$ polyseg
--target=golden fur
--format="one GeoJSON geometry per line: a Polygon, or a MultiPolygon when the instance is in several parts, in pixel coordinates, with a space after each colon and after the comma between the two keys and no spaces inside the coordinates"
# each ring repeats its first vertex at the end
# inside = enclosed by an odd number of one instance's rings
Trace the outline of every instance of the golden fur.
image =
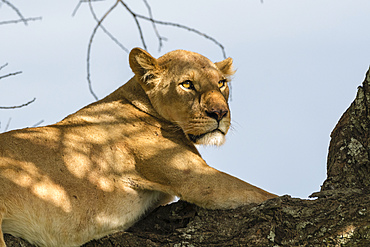
{"type": "Polygon", "coordinates": [[[8,233],[40,246],[79,246],[90,240],[99,238],[114,232],[127,229],[146,213],[159,205],[172,201],[174,196],[206,208],[215,209],[228,209],[251,203],[258,203],[276,196],[208,166],[193,144],[221,145],[230,125],[230,113],[227,101],[229,92],[227,82],[233,73],[231,58],[214,64],[202,55],[187,51],[179,50],[168,53],[157,59],[141,49],[135,48],[130,53],[129,62],[135,76],[127,83],[105,98],[87,106],[58,123],[44,127],[17,130],[0,134],[0,246],[4,247],[3,233],[8,233]]]}

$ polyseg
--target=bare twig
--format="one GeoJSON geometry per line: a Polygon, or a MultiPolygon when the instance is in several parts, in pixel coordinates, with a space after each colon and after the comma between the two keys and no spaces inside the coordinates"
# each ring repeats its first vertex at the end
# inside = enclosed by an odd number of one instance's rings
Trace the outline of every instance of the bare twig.
{"type": "Polygon", "coordinates": [[[21,108],[26,106],[32,103],[37,99],[35,98],[30,101],[21,105],[13,106],[0,106],[0,109],[12,109],[21,108]]]}
{"type": "MultiPolygon", "coordinates": [[[[160,35],[155,23],[156,22],[152,22],[153,29],[157,37],[159,42],[159,46],[158,50],[160,53],[162,46],[163,48],[163,41],[167,41],[167,38],[164,37],[160,35]]],[[[143,0],[144,4],[145,3],[147,10],[148,8],[148,13],[150,18],[153,19],[153,16],[150,5],[149,4],[147,1],[148,0],[143,0]]]]}
{"type": "Polygon", "coordinates": [[[10,76],[14,76],[18,74],[22,73],[22,71],[17,71],[19,72],[10,73],[6,75],[0,76],[0,80],[10,76]]]}
{"type": "MultiPolygon", "coordinates": [[[[22,71],[16,71],[18,72],[11,73],[1,76],[0,75],[0,80],[5,78],[7,77],[14,76],[18,74],[22,73],[22,71]]],[[[1,70],[7,66],[8,66],[8,63],[3,64],[5,65],[0,66],[0,70],[1,70]]]]}
{"type": "Polygon", "coordinates": [[[5,133],[9,128],[10,124],[10,123],[12,119],[13,118],[9,118],[4,130],[5,133]]]}
{"type": "Polygon", "coordinates": [[[9,7],[18,15],[19,19],[15,20],[0,21],[0,25],[11,24],[16,24],[20,22],[23,22],[27,26],[29,21],[35,21],[43,19],[40,17],[33,17],[25,18],[17,7],[7,0],[0,0],[2,2],[9,7]]]}
{"type": "MultiPolygon", "coordinates": [[[[100,22],[100,26],[99,27],[106,33],[108,37],[112,39],[119,47],[127,53],[129,52],[129,50],[113,36],[102,24],[99,19],[98,19],[92,6],[91,1],[89,1],[89,3],[90,11],[94,19],[97,21],[97,22],[99,26],[99,21],[100,22]]],[[[89,0],[84,0],[87,1],[89,0]]]]}
{"type": "Polygon", "coordinates": [[[43,123],[44,121],[45,120],[40,120],[40,121],[36,123],[31,127],[36,127],[43,123]]]}
{"type": "Polygon", "coordinates": [[[141,27],[140,23],[139,22],[137,17],[139,16],[131,10],[123,1],[119,0],[117,1],[120,2],[132,16],[133,17],[139,32],[142,43],[144,49],[147,50],[147,48],[144,37],[141,27]]]}
{"type": "MultiPolygon", "coordinates": [[[[15,106],[0,106],[0,109],[12,109],[21,108],[28,105],[32,103],[37,99],[35,97],[34,99],[24,104],[15,106]]],[[[14,76],[18,74],[22,73],[22,71],[17,71],[19,72],[10,73],[6,75],[0,76],[0,80],[5,78],[7,77],[14,76]]],[[[1,66],[0,65],[0,70],[1,70],[7,66],[9,64],[7,63],[5,64],[1,66]]]]}
{"type": "Polygon", "coordinates": [[[95,35],[98,29],[101,25],[104,20],[115,8],[118,4],[119,2],[117,1],[103,16],[99,21],[95,27],[93,31],[91,37],[90,35],[90,40],[88,45],[87,62],[87,78],[90,92],[95,99],[96,100],[98,100],[98,98],[96,94],[94,92],[92,88],[91,78],[90,73],[90,58],[92,43],[95,35]]]}
{"type": "Polygon", "coordinates": [[[90,11],[97,23],[90,37],[88,46],[87,59],[87,79],[90,92],[95,99],[95,100],[99,100],[92,88],[91,74],[90,67],[90,61],[92,45],[93,41],[98,29],[101,28],[121,49],[128,53],[130,51],[120,43],[102,24],[109,14],[116,8],[119,3],[130,13],[134,20],[138,29],[143,48],[147,50],[147,47],[144,36],[139,20],[140,19],[151,22],[155,33],[159,41],[159,51],[163,46],[163,41],[167,40],[166,38],[161,36],[158,31],[156,24],[171,26],[189,31],[199,35],[211,41],[221,48],[222,52],[224,58],[226,58],[226,54],[224,46],[214,38],[196,29],[177,23],[161,21],[154,19],[150,6],[147,0],[143,0],[145,4],[148,11],[149,17],[142,15],[136,13],[130,9],[126,3],[122,0],[117,0],[102,17],[98,19],[92,6],[91,2],[96,1],[102,1],[100,0],[80,0],[73,12],[73,16],[76,13],[80,6],[84,2],[89,2],[90,11]]]}
{"type": "Polygon", "coordinates": [[[73,11],[72,16],[73,17],[74,17],[80,7],[82,3],[87,2],[93,2],[106,1],[104,0],[80,0],[73,11]]]}
{"type": "Polygon", "coordinates": [[[27,22],[30,21],[35,21],[40,20],[43,18],[41,17],[32,17],[28,18],[15,20],[4,21],[0,21],[0,25],[7,24],[18,24],[16,23],[27,21],[27,22]]]}
{"type": "Polygon", "coordinates": [[[169,22],[160,21],[146,17],[146,16],[139,15],[135,15],[139,18],[141,18],[155,23],[158,24],[172,26],[179,28],[184,29],[188,31],[193,32],[199,35],[204,37],[204,38],[208,39],[214,43],[218,46],[219,46],[223,54],[223,57],[226,58],[226,54],[224,46],[214,38],[206,34],[201,32],[198,30],[181,24],[169,22]]]}
{"type": "Polygon", "coordinates": [[[78,10],[81,5],[84,1],[80,0],[76,6],[72,13],[72,17],[74,17],[78,10]]]}
{"type": "Polygon", "coordinates": [[[0,70],[1,70],[7,66],[8,66],[8,63],[3,64],[5,65],[0,66],[0,70]]]}
{"type": "MultiPolygon", "coordinates": [[[[194,28],[189,27],[178,23],[159,21],[149,17],[138,14],[132,11],[122,0],[118,0],[127,10],[133,17],[138,24],[138,18],[146,20],[156,24],[172,26],[190,31],[195,33],[211,41],[221,48],[224,58],[226,58],[226,54],[224,46],[214,38],[194,28]]],[[[146,49],[146,46],[144,46],[145,42],[143,36],[142,34],[141,36],[141,29],[139,29],[140,34],[144,48],[146,49]]]]}
{"type": "Polygon", "coordinates": [[[22,22],[26,25],[28,25],[27,20],[21,13],[18,8],[13,5],[13,4],[6,0],[1,0],[4,4],[8,5],[11,9],[13,9],[19,17],[21,22],[22,22]]]}

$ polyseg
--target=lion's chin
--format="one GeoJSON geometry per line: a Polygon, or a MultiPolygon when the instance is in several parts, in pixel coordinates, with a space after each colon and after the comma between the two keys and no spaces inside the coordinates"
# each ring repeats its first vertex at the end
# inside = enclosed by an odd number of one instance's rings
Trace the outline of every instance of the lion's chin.
{"type": "Polygon", "coordinates": [[[204,134],[197,136],[190,134],[188,134],[189,139],[195,144],[200,145],[210,145],[221,146],[225,141],[225,134],[223,133],[219,130],[214,130],[214,131],[204,134]]]}

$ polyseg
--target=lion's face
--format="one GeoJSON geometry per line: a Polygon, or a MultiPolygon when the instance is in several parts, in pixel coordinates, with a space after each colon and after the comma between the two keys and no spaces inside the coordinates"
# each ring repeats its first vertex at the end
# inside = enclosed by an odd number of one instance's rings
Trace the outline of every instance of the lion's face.
{"type": "Polygon", "coordinates": [[[193,52],[178,50],[168,53],[156,60],[146,52],[137,48],[131,51],[130,56],[130,65],[137,78],[147,94],[154,108],[162,117],[180,127],[191,141],[196,144],[211,145],[220,145],[224,143],[226,134],[230,126],[230,112],[228,104],[229,89],[228,84],[229,78],[234,72],[232,68],[232,62],[231,58],[226,59],[218,63],[213,63],[205,57],[193,52]]]}

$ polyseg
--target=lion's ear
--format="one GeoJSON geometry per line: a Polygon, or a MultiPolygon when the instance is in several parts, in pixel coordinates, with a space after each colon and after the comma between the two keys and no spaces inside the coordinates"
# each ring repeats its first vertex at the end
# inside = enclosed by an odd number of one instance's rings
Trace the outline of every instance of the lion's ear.
{"type": "Polygon", "coordinates": [[[141,82],[150,83],[149,80],[154,79],[157,77],[159,70],[159,66],[156,59],[149,54],[149,53],[142,49],[138,48],[133,48],[135,49],[132,49],[129,55],[129,63],[132,70],[137,77],[137,79],[141,82]]]}
{"type": "Polygon", "coordinates": [[[218,68],[224,75],[229,76],[233,75],[235,72],[235,70],[233,68],[233,62],[232,58],[229,57],[222,61],[218,62],[215,63],[215,64],[218,68]]]}

